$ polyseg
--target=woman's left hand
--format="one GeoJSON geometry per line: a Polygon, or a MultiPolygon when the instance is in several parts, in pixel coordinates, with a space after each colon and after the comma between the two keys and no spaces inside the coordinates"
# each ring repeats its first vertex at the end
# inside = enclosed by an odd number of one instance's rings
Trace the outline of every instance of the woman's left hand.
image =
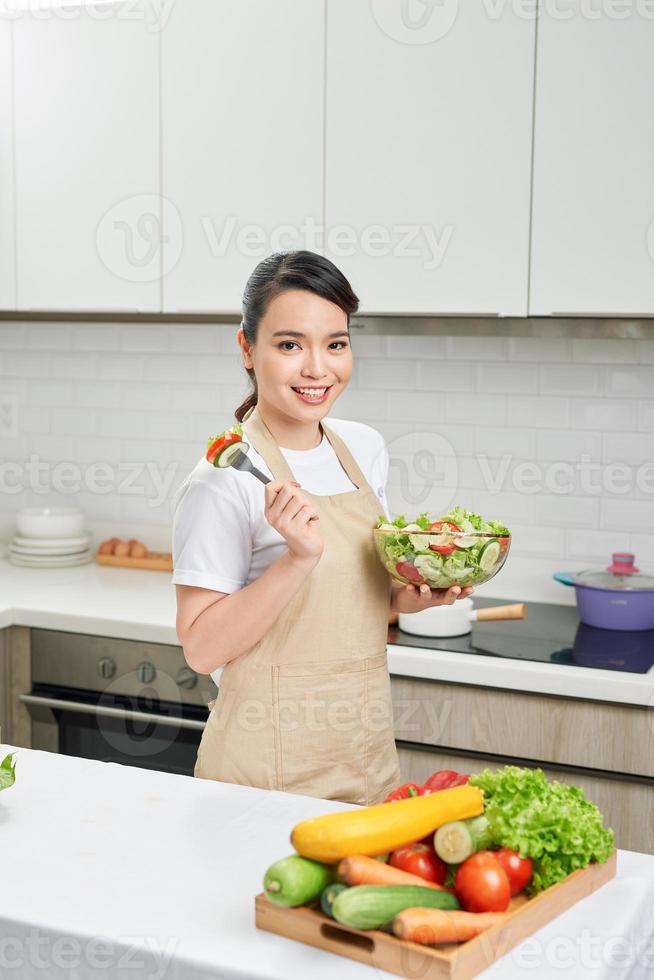
{"type": "Polygon", "coordinates": [[[391,599],[391,611],[401,613],[413,613],[429,607],[443,605],[451,605],[458,599],[468,597],[473,591],[473,586],[462,588],[456,585],[446,589],[433,589],[424,583],[420,585],[409,584],[399,589],[395,589],[391,599]]]}

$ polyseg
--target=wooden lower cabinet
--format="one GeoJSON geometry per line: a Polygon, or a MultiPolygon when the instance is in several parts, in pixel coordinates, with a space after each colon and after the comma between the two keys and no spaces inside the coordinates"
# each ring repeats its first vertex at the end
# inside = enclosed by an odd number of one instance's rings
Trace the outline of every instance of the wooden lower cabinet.
{"type": "Polygon", "coordinates": [[[548,777],[579,786],[604,814],[606,825],[613,828],[619,848],[654,854],[654,782],[634,781],[627,778],[600,772],[574,770],[499,756],[477,757],[467,752],[459,753],[427,746],[410,746],[399,743],[398,748],[402,781],[422,782],[434,771],[447,768],[463,772],[478,772],[485,768],[498,768],[507,764],[539,766],[548,777]]]}
{"type": "Polygon", "coordinates": [[[31,748],[31,721],[28,711],[19,699],[19,694],[29,690],[31,681],[30,640],[30,628],[19,626],[10,626],[0,631],[0,742],[31,748]]]}

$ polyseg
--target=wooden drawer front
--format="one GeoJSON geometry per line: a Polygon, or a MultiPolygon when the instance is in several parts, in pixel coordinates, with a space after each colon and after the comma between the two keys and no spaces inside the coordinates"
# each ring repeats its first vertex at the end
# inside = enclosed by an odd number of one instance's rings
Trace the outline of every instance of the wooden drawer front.
{"type": "MultiPolygon", "coordinates": [[[[619,848],[654,854],[654,786],[642,783],[573,772],[560,771],[543,766],[544,773],[550,778],[578,786],[583,789],[587,797],[599,807],[605,818],[605,825],[612,827],[619,848]]],[[[462,772],[478,772],[485,768],[496,769],[508,763],[504,758],[494,761],[439,751],[405,748],[398,746],[402,782],[409,781],[422,782],[433,772],[444,767],[462,772]]]]}
{"type": "Polygon", "coordinates": [[[404,678],[393,677],[392,684],[396,739],[448,748],[516,757],[541,762],[559,763],[644,776],[654,776],[654,709],[593,702],[404,678]]]}

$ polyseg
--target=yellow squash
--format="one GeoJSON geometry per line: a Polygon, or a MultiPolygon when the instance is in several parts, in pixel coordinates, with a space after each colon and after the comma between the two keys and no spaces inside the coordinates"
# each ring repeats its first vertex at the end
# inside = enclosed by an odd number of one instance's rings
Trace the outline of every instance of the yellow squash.
{"type": "Polygon", "coordinates": [[[332,813],[302,821],[292,829],[291,844],[301,856],[325,863],[333,863],[351,855],[375,856],[420,839],[447,822],[466,819],[483,813],[483,793],[479,788],[463,785],[430,794],[349,811],[332,813]]]}

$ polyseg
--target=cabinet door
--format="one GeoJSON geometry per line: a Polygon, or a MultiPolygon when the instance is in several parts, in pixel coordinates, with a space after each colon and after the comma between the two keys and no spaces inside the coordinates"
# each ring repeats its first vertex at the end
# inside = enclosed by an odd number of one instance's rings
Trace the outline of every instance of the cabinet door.
{"type": "Polygon", "coordinates": [[[529,201],[535,19],[518,16],[508,3],[496,17],[481,3],[428,4],[419,17],[415,8],[397,0],[373,0],[369,3],[332,0],[327,4],[326,163],[326,253],[349,277],[365,312],[525,315],[527,304],[529,201]]]}
{"type": "Polygon", "coordinates": [[[158,33],[154,5],[146,0],[125,3],[91,4],[21,14],[14,22],[17,247],[18,309],[105,310],[160,310],[158,33]]]}
{"type": "Polygon", "coordinates": [[[324,0],[176,0],[162,39],[163,193],[178,233],[171,236],[165,226],[164,277],[164,311],[234,311],[240,309],[243,287],[257,263],[273,251],[311,247],[312,230],[322,222],[324,0]]]}
{"type": "Polygon", "coordinates": [[[13,161],[14,157],[13,132],[13,119],[11,93],[12,89],[12,29],[11,22],[0,17],[0,309],[5,310],[15,309],[15,261],[14,178],[13,161]]]}
{"type": "Polygon", "coordinates": [[[596,17],[578,10],[562,19],[545,4],[539,21],[536,95],[530,312],[535,315],[562,314],[636,315],[654,313],[654,114],[651,107],[654,88],[654,18],[640,15],[641,4],[631,4],[618,18],[609,16],[607,4],[596,17]]]}

